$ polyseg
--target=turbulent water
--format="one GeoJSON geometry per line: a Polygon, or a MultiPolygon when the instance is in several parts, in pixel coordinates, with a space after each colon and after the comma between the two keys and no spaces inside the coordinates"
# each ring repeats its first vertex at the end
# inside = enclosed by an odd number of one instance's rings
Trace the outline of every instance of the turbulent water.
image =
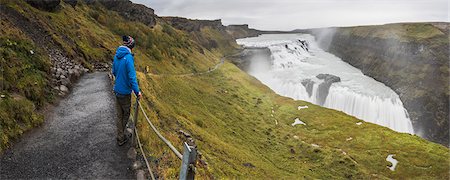
{"type": "Polygon", "coordinates": [[[365,75],[358,69],[341,60],[341,59],[319,48],[313,36],[306,34],[274,34],[270,35],[262,35],[258,37],[238,39],[237,43],[247,48],[268,48],[271,54],[269,58],[263,55],[251,57],[248,73],[255,77],[268,86],[278,94],[298,100],[305,100],[328,108],[337,109],[366,121],[378,124],[392,129],[399,132],[414,133],[408,114],[397,94],[393,90],[381,83],[365,75]]]}

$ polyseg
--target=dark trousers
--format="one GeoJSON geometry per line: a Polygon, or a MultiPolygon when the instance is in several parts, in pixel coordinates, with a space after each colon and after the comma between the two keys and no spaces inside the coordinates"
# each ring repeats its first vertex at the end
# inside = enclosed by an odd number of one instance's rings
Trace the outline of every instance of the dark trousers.
{"type": "Polygon", "coordinates": [[[125,135],[124,132],[129,119],[130,114],[131,100],[131,94],[127,95],[117,94],[116,92],[116,97],[117,111],[118,117],[116,125],[117,127],[117,139],[118,141],[122,141],[125,139],[125,135]]]}

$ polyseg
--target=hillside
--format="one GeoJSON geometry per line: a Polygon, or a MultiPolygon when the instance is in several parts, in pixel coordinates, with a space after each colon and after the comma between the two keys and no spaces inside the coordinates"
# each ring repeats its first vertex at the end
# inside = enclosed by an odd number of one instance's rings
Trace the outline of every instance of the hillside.
{"type": "Polygon", "coordinates": [[[321,43],[322,47],[345,61],[358,68],[364,73],[387,85],[397,92],[409,113],[416,134],[426,139],[446,145],[449,145],[449,84],[449,46],[450,38],[449,33],[450,23],[407,23],[405,24],[391,24],[385,25],[322,29],[312,30],[321,43]]]}
{"type": "MultiPolygon", "coordinates": [[[[123,6],[131,7],[125,9],[144,8],[125,0],[107,5],[94,1],[62,1],[52,8],[36,8],[22,0],[1,0],[0,58],[2,62],[1,94],[6,96],[0,99],[0,123],[1,151],[10,146],[26,131],[41,124],[44,120],[43,107],[68,93],[60,87],[66,83],[67,87],[77,79],[77,72],[100,70],[108,70],[115,49],[121,42],[121,35],[128,34],[136,38],[137,46],[134,51],[139,82],[144,95],[142,104],[151,119],[168,139],[179,149],[185,138],[179,130],[191,134],[201,154],[197,166],[197,177],[201,179],[230,178],[254,178],[277,179],[282,178],[361,179],[375,178],[379,179],[400,178],[434,179],[449,178],[449,150],[444,146],[430,142],[413,135],[398,133],[380,126],[362,121],[337,111],[279,96],[258,81],[227,61],[219,68],[211,73],[188,76],[180,76],[176,74],[204,72],[218,63],[222,57],[234,54],[238,47],[231,36],[220,22],[207,23],[180,18],[163,18],[153,14],[153,10],[146,9],[146,18],[133,17],[128,13],[115,11],[123,6]],[[389,170],[386,158],[391,153],[399,162],[394,171],[389,170]],[[307,125],[291,125],[297,117],[307,125]],[[192,29],[183,29],[176,24],[191,25],[192,29]],[[305,105],[310,108],[298,110],[298,106],[305,105]],[[60,78],[65,73],[70,77],[60,78]]],[[[153,167],[159,177],[173,179],[178,176],[180,162],[155,135],[141,118],[138,126],[153,167]]]]}

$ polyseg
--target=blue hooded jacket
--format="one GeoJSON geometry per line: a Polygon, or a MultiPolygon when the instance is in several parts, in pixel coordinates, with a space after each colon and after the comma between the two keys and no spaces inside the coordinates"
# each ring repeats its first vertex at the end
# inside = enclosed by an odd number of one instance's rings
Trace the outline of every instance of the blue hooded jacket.
{"type": "Polygon", "coordinates": [[[136,72],[134,66],[134,58],[129,48],[125,46],[120,46],[117,50],[114,59],[112,68],[112,72],[115,77],[115,81],[114,90],[117,93],[125,95],[130,94],[133,90],[136,95],[139,93],[138,81],[137,83],[136,72]]]}

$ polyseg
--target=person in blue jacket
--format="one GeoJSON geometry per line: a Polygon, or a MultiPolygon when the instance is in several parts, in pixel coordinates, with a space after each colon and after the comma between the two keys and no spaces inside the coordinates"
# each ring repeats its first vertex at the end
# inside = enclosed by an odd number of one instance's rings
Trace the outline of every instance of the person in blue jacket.
{"type": "Polygon", "coordinates": [[[125,135],[125,129],[130,115],[131,99],[131,93],[134,92],[139,99],[143,94],[140,92],[137,80],[136,73],[134,66],[134,55],[132,54],[132,50],[135,45],[134,39],[130,36],[123,36],[123,45],[118,47],[114,59],[112,67],[112,73],[115,78],[114,90],[116,98],[118,114],[117,127],[117,142],[119,146],[123,145],[128,141],[129,137],[125,135]]]}

